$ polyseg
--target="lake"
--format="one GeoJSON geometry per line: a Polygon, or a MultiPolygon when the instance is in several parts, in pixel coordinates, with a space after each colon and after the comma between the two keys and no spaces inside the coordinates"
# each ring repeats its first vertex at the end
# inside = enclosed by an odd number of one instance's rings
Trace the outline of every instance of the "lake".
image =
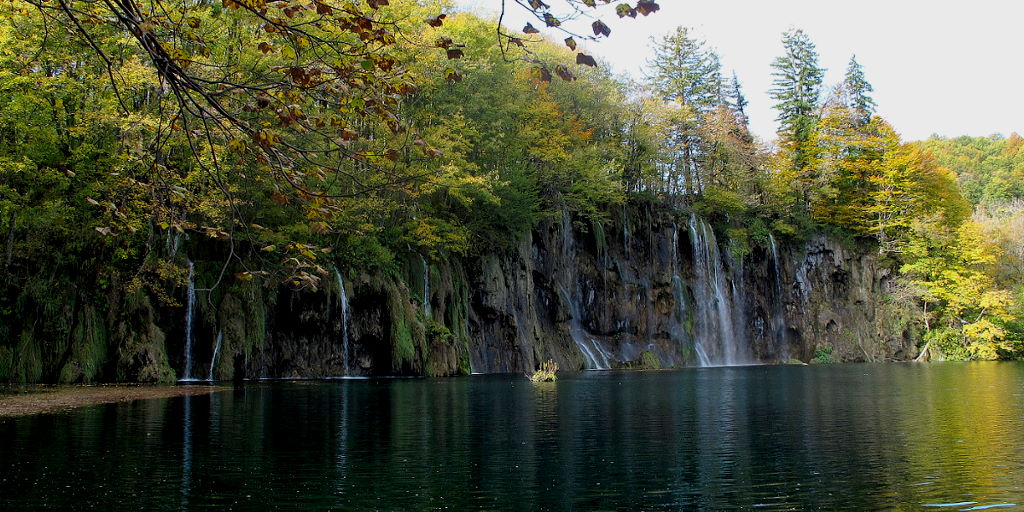
{"type": "Polygon", "coordinates": [[[444,379],[392,379],[248,383],[226,393],[89,407],[62,414],[0,419],[0,509],[182,510],[219,509],[374,510],[1000,510],[1024,508],[1024,363],[938,363],[706,368],[650,372],[592,372],[562,376],[557,383],[534,385],[521,376],[480,376],[444,379]]]}

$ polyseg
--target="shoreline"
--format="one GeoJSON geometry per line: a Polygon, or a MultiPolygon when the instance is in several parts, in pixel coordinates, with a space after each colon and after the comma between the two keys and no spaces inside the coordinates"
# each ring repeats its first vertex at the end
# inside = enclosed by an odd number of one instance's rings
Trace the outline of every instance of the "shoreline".
{"type": "Polygon", "coordinates": [[[139,400],[203,395],[232,389],[224,386],[176,385],[114,384],[102,384],[100,385],[30,385],[0,386],[0,419],[41,414],[65,413],[80,407],[113,403],[123,403],[139,400]]]}

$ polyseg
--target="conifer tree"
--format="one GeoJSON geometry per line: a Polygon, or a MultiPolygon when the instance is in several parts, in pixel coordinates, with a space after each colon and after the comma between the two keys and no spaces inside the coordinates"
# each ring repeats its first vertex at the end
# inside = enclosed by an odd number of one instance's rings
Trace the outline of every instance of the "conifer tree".
{"type": "Polygon", "coordinates": [[[775,107],[779,112],[777,119],[780,123],[779,132],[784,144],[791,149],[793,167],[798,172],[802,172],[811,165],[810,153],[806,147],[817,120],[816,114],[824,70],[818,66],[818,56],[815,46],[801,29],[791,29],[783,34],[784,55],[776,58],[772,65],[775,70],[772,74],[774,87],[770,91],[770,96],[778,102],[775,107]]]}
{"type": "Polygon", "coordinates": [[[856,60],[855,56],[851,56],[843,83],[843,89],[847,96],[847,107],[854,111],[856,114],[858,124],[862,126],[869,123],[874,113],[876,105],[875,102],[868,94],[874,90],[871,84],[866,80],[862,67],[856,60]]]}
{"type": "Polygon", "coordinates": [[[726,99],[728,106],[736,112],[738,121],[745,129],[749,123],[749,119],[745,111],[748,102],[742,92],[741,85],[734,70],[726,95],[726,99]]]}
{"type": "Polygon", "coordinates": [[[721,68],[718,55],[704,41],[690,37],[688,27],[677,27],[676,31],[654,42],[654,56],[648,63],[654,72],[649,79],[655,93],[666,100],[680,102],[700,112],[707,112],[720,104],[722,87],[721,68]]]}
{"type": "Polygon", "coordinates": [[[687,27],[677,27],[675,31],[654,42],[654,56],[648,63],[653,73],[648,79],[651,88],[655,95],[665,101],[677,103],[680,107],[678,121],[666,135],[674,164],[667,169],[665,180],[673,191],[681,191],[688,196],[700,193],[706,186],[706,178],[702,163],[706,158],[699,134],[706,116],[722,104],[724,91],[719,58],[704,41],[691,37],[687,27]]]}

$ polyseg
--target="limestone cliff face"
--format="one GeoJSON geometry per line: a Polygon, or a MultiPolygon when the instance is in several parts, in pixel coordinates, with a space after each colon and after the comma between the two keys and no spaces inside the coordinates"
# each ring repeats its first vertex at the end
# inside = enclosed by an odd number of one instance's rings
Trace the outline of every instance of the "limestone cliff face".
{"type": "Polygon", "coordinates": [[[786,290],[785,300],[790,331],[798,351],[793,355],[805,360],[812,358],[815,351],[832,347],[834,357],[842,361],[866,361],[905,360],[915,356],[918,330],[911,321],[911,312],[890,303],[889,297],[895,274],[893,269],[881,264],[875,254],[848,248],[819,234],[800,247],[800,252],[782,260],[788,262],[791,281],[786,290]]]}
{"type": "MultiPolygon", "coordinates": [[[[472,257],[430,261],[412,252],[395,275],[376,275],[352,269],[324,278],[318,290],[297,291],[257,280],[213,287],[199,281],[193,314],[191,347],[185,340],[185,307],[152,306],[158,302],[141,296],[103,321],[92,314],[88,338],[91,367],[109,370],[83,374],[75,342],[54,362],[35,352],[42,362],[26,363],[10,350],[0,356],[0,380],[16,380],[6,368],[40,367],[33,380],[165,380],[187,374],[199,379],[328,377],[347,375],[442,375],[533,371],[543,360],[554,359],[563,369],[610,368],[632,365],[686,366],[788,362],[792,359],[851,361],[907,360],[915,355],[917,329],[906,312],[886,301],[894,272],[873,254],[848,247],[821,234],[804,241],[747,238],[732,240],[698,217],[649,206],[621,208],[605,224],[582,222],[567,215],[545,220],[511,247],[472,257]],[[191,352],[191,365],[186,373],[186,350],[191,352]]],[[[219,272],[219,262],[196,262],[197,277],[219,272]]]]}

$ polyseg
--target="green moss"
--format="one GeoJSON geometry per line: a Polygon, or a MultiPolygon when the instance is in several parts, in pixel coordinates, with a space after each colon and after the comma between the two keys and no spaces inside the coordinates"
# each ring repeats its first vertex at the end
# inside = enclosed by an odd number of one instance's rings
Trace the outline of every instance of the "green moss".
{"type": "Polygon", "coordinates": [[[166,351],[164,333],[154,324],[154,312],[147,295],[138,290],[126,295],[121,302],[123,308],[119,311],[118,319],[112,332],[111,339],[117,348],[116,371],[115,378],[119,381],[154,382],[169,383],[175,381],[175,374],[169,363],[166,351]]]}
{"type": "Polygon", "coordinates": [[[595,240],[597,250],[599,254],[606,250],[607,246],[606,234],[602,223],[596,220],[591,220],[592,230],[595,240]]]}
{"type": "Polygon", "coordinates": [[[471,374],[470,347],[470,342],[468,322],[470,309],[470,300],[471,294],[465,272],[461,265],[453,265],[451,269],[452,287],[449,324],[457,343],[460,348],[458,365],[459,373],[466,375],[471,374]]]}
{"type": "Polygon", "coordinates": [[[217,380],[229,380],[234,378],[234,365],[230,363],[237,355],[242,355],[247,359],[262,349],[266,340],[266,320],[273,296],[265,287],[265,281],[254,279],[252,280],[237,280],[227,289],[219,303],[216,314],[216,325],[222,336],[222,344],[214,374],[217,380]]]}
{"type": "Polygon", "coordinates": [[[655,370],[661,368],[661,362],[655,354],[649,351],[645,351],[640,354],[639,363],[639,369],[655,370]]]}
{"type": "Polygon", "coordinates": [[[731,254],[734,258],[741,259],[750,253],[751,249],[749,235],[746,229],[738,227],[731,227],[726,229],[726,234],[729,240],[729,247],[731,254]]]}
{"type": "Polygon", "coordinates": [[[12,349],[8,347],[0,346],[0,382],[12,381],[13,365],[13,357],[14,355],[12,349]]]}
{"type": "Polygon", "coordinates": [[[43,363],[40,351],[40,343],[33,336],[31,331],[27,329],[22,332],[15,350],[13,374],[11,380],[15,382],[24,383],[29,383],[38,382],[42,379],[43,373],[43,363]]]}
{"type": "Polygon", "coordinates": [[[410,371],[415,372],[421,368],[421,357],[426,351],[424,346],[425,334],[423,325],[417,318],[417,311],[411,303],[408,289],[403,283],[388,279],[386,283],[387,304],[390,317],[390,338],[392,361],[392,370],[397,371],[410,371]]]}
{"type": "Polygon", "coordinates": [[[838,362],[833,354],[834,348],[827,345],[816,349],[815,350],[815,354],[811,361],[812,364],[833,364],[838,362]]]}
{"type": "Polygon", "coordinates": [[[100,375],[101,370],[107,359],[107,337],[106,326],[103,318],[93,306],[85,305],[79,313],[77,322],[72,334],[71,356],[66,364],[60,369],[58,379],[62,383],[83,382],[87,383],[95,381],[100,375]]]}

